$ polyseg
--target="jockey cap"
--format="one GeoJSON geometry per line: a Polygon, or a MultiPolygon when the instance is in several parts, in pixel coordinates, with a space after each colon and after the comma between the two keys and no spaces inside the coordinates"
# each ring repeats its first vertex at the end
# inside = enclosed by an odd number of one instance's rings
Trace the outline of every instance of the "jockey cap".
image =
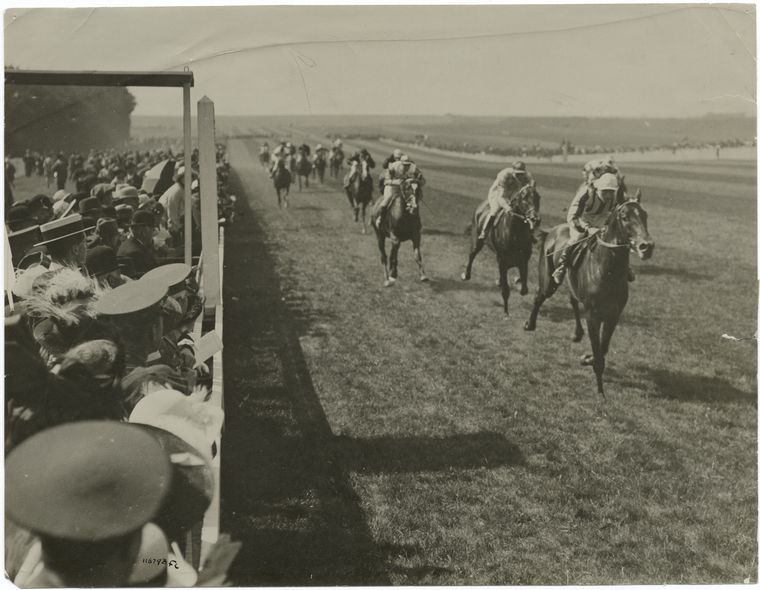
{"type": "Polygon", "coordinates": [[[315,149],[318,150],[322,149],[322,145],[319,143],[317,144],[315,149]]]}
{"type": "Polygon", "coordinates": [[[393,157],[397,159],[400,159],[402,155],[402,151],[398,148],[397,148],[393,150],[393,157]]]}
{"type": "Polygon", "coordinates": [[[513,172],[516,174],[523,174],[527,173],[527,171],[526,166],[524,162],[518,160],[518,161],[513,162],[512,167],[513,172]]]}
{"type": "Polygon", "coordinates": [[[400,162],[401,162],[403,166],[410,166],[412,163],[408,155],[402,155],[400,158],[400,162]]]}
{"type": "Polygon", "coordinates": [[[612,190],[617,191],[619,187],[617,176],[613,174],[609,173],[605,173],[599,178],[594,181],[594,185],[597,190],[612,190]]]}

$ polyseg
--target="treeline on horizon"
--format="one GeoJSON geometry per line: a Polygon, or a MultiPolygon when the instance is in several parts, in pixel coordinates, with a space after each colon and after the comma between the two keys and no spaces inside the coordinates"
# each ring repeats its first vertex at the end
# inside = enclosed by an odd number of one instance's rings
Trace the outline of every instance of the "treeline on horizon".
{"type": "Polygon", "coordinates": [[[136,105],[135,97],[124,87],[104,87],[15,85],[7,84],[5,88],[5,141],[6,155],[20,155],[27,149],[41,151],[62,151],[66,153],[121,146],[130,139],[130,117],[136,105]]]}

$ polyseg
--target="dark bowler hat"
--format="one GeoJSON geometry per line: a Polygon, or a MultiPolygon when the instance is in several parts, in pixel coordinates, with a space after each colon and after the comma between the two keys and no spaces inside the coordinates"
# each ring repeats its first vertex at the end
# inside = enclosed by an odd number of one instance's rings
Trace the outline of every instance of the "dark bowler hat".
{"type": "Polygon", "coordinates": [[[164,429],[145,424],[135,423],[134,427],[146,431],[157,440],[172,464],[172,473],[171,486],[162,506],[153,521],[166,531],[169,537],[176,539],[181,530],[201,521],[214,496],[214,482],[213,473],[209,464],[199,451],[184,440],[164,429]]]}
{"type": "Polygon", "coordinates": [[[42,241],[35,245],[41,245],[50,243],[61,239],[79,234],[84,234],[85,229],[81,215],[75,213],[49,222],[40,226],[42,241]]]}
{"type": "Polygon", "coordinates": [[[102,217],[97,220],[96,225],[96,231],[100,236],[109,238],[115,236],[118,232],[118,225],[115,219],[108,217],[102,217]]]}
{"type": "Polygon", "coordinates": [[[61,539],[94,542],[126,535],[140,528],[158,512],[171,486],[171,465],[161,446],[154,437],[130,425],[112,421],[83,421],[49,428],[25,441],[9,454],[6,461],[5,482],[6,516],[16,524],[33,532],[61,539]]]}
{"type": "Polygon", "coordinates": [[[118,223],[123,226],[129,225],[130,222],[135,209],[129,205],[124,204],[120,204],[115,207],[116,218],[118,223]]]}
{"type": "Polygon", "coordinates": [[[115,188],[114,186],[108,183],[100,183],[93,186],[91,190],[91,196],[95,197],[101,200],[109,193],[113,193],[115,188]]]}
{"type": "Polygon", "coordinates": [[[157,306],[167,293],[167,287],[163,284],[153,281],[144,281],[140,280],[127,283],[101,296],[97,303],[96,310],[99,315],[116,317],[121,316],[126,316],[142,312],[157,306]]]}
{"type": "Polygon", "coordinates": [[[100,214],[102,211],[102,207],[100,202],[97,197],[89,197],[82,199],[79,203],[79,211],[84,217],[93,213],[100,214]]]}
{"type": "Polygon", "coordinates": [[[167,287],[170,295],[177,293],[185,288],[185,282],[192,272],[192,267],[183,263],[174,263],[157,267],[149,271],[142,276],[140,281],[154,281],[167,287]]]}
{"type": "Polygon", "coordinates": [[[107,246],[97,246],[88,250],[86,254],[86,261],[85,265],[89,274],[96,277],[105,274],[119,270],[119,266],[117,262],[117,256],[113,249],[107,246]]]}
{"type": "Polygon", "coordinates": [[[153,215],[150,211],[144,210],[137,210],[132,217],[131,226],[145,226],[154,227],[155,223],[155,219],[153,215]]]}

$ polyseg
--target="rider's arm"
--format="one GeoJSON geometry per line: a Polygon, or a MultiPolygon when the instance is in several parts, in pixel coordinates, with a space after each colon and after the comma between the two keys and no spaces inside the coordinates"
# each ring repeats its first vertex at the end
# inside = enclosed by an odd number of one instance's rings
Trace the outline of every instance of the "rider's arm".
{"type": "Polygon", "coordinates": [[[583,221],[582,216],[588,196],[586,192],[584,192],[579,195],[576,195],[568,209],[567,216],[567,221],[571,226],[583,231],[587,231],[589,224],[583,221]]]}

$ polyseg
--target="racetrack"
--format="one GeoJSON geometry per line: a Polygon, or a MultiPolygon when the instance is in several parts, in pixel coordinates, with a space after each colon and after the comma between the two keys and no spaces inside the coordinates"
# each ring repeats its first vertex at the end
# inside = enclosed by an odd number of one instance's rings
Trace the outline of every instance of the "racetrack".
{"type": "MultiPolygon", "coordinates": [[[[751,335],[756,331],[755,232],[756,183],[754,162],[735,161],[625,165],[629,188],[641,187],[651,235],[657,244],[652,261],[633,263],[637,278],[607,359],[607,402],[596,395],[592,371],[577,364],[589,343],[571,344],[571,312],[562,291],[544,306],[535,334],[522,331],[535,290],[535,251],[529,274],[530,295],[522,299],[513,290],[510,320],[503,320],[494,257],[485,251],[476,261],[471,283],[459,281],[469,245],[464,230],[499,168],[492,164],[409,150],[426,175],[422,250],[431,283],[419,284],[409,243],[401,245],[398,285],[385,290],[374,235],[362,236],[336,183],[291,193],[291,208],[278,211],[271,183],[256,161],[257,144],[231,139],[229,151],[246,211],[227,239],[225,313],[225,372],[227,416],[222,485],[222,527],[244,541],[244,551],[235,566],[236,584],[454,584],[734,583],[757,578],[756,351],[754,343],[724,341],[720,334],[751,335]]],[[[559,222],[581,177],[576,165],[537,164],[530,167],[541,191],[544,227],[559,222]]],[[[379,163],[389,150],[387,144],[364,142],[379,163]]],[[[295,140],[317,138],[289,129],[295,140]]]]}

